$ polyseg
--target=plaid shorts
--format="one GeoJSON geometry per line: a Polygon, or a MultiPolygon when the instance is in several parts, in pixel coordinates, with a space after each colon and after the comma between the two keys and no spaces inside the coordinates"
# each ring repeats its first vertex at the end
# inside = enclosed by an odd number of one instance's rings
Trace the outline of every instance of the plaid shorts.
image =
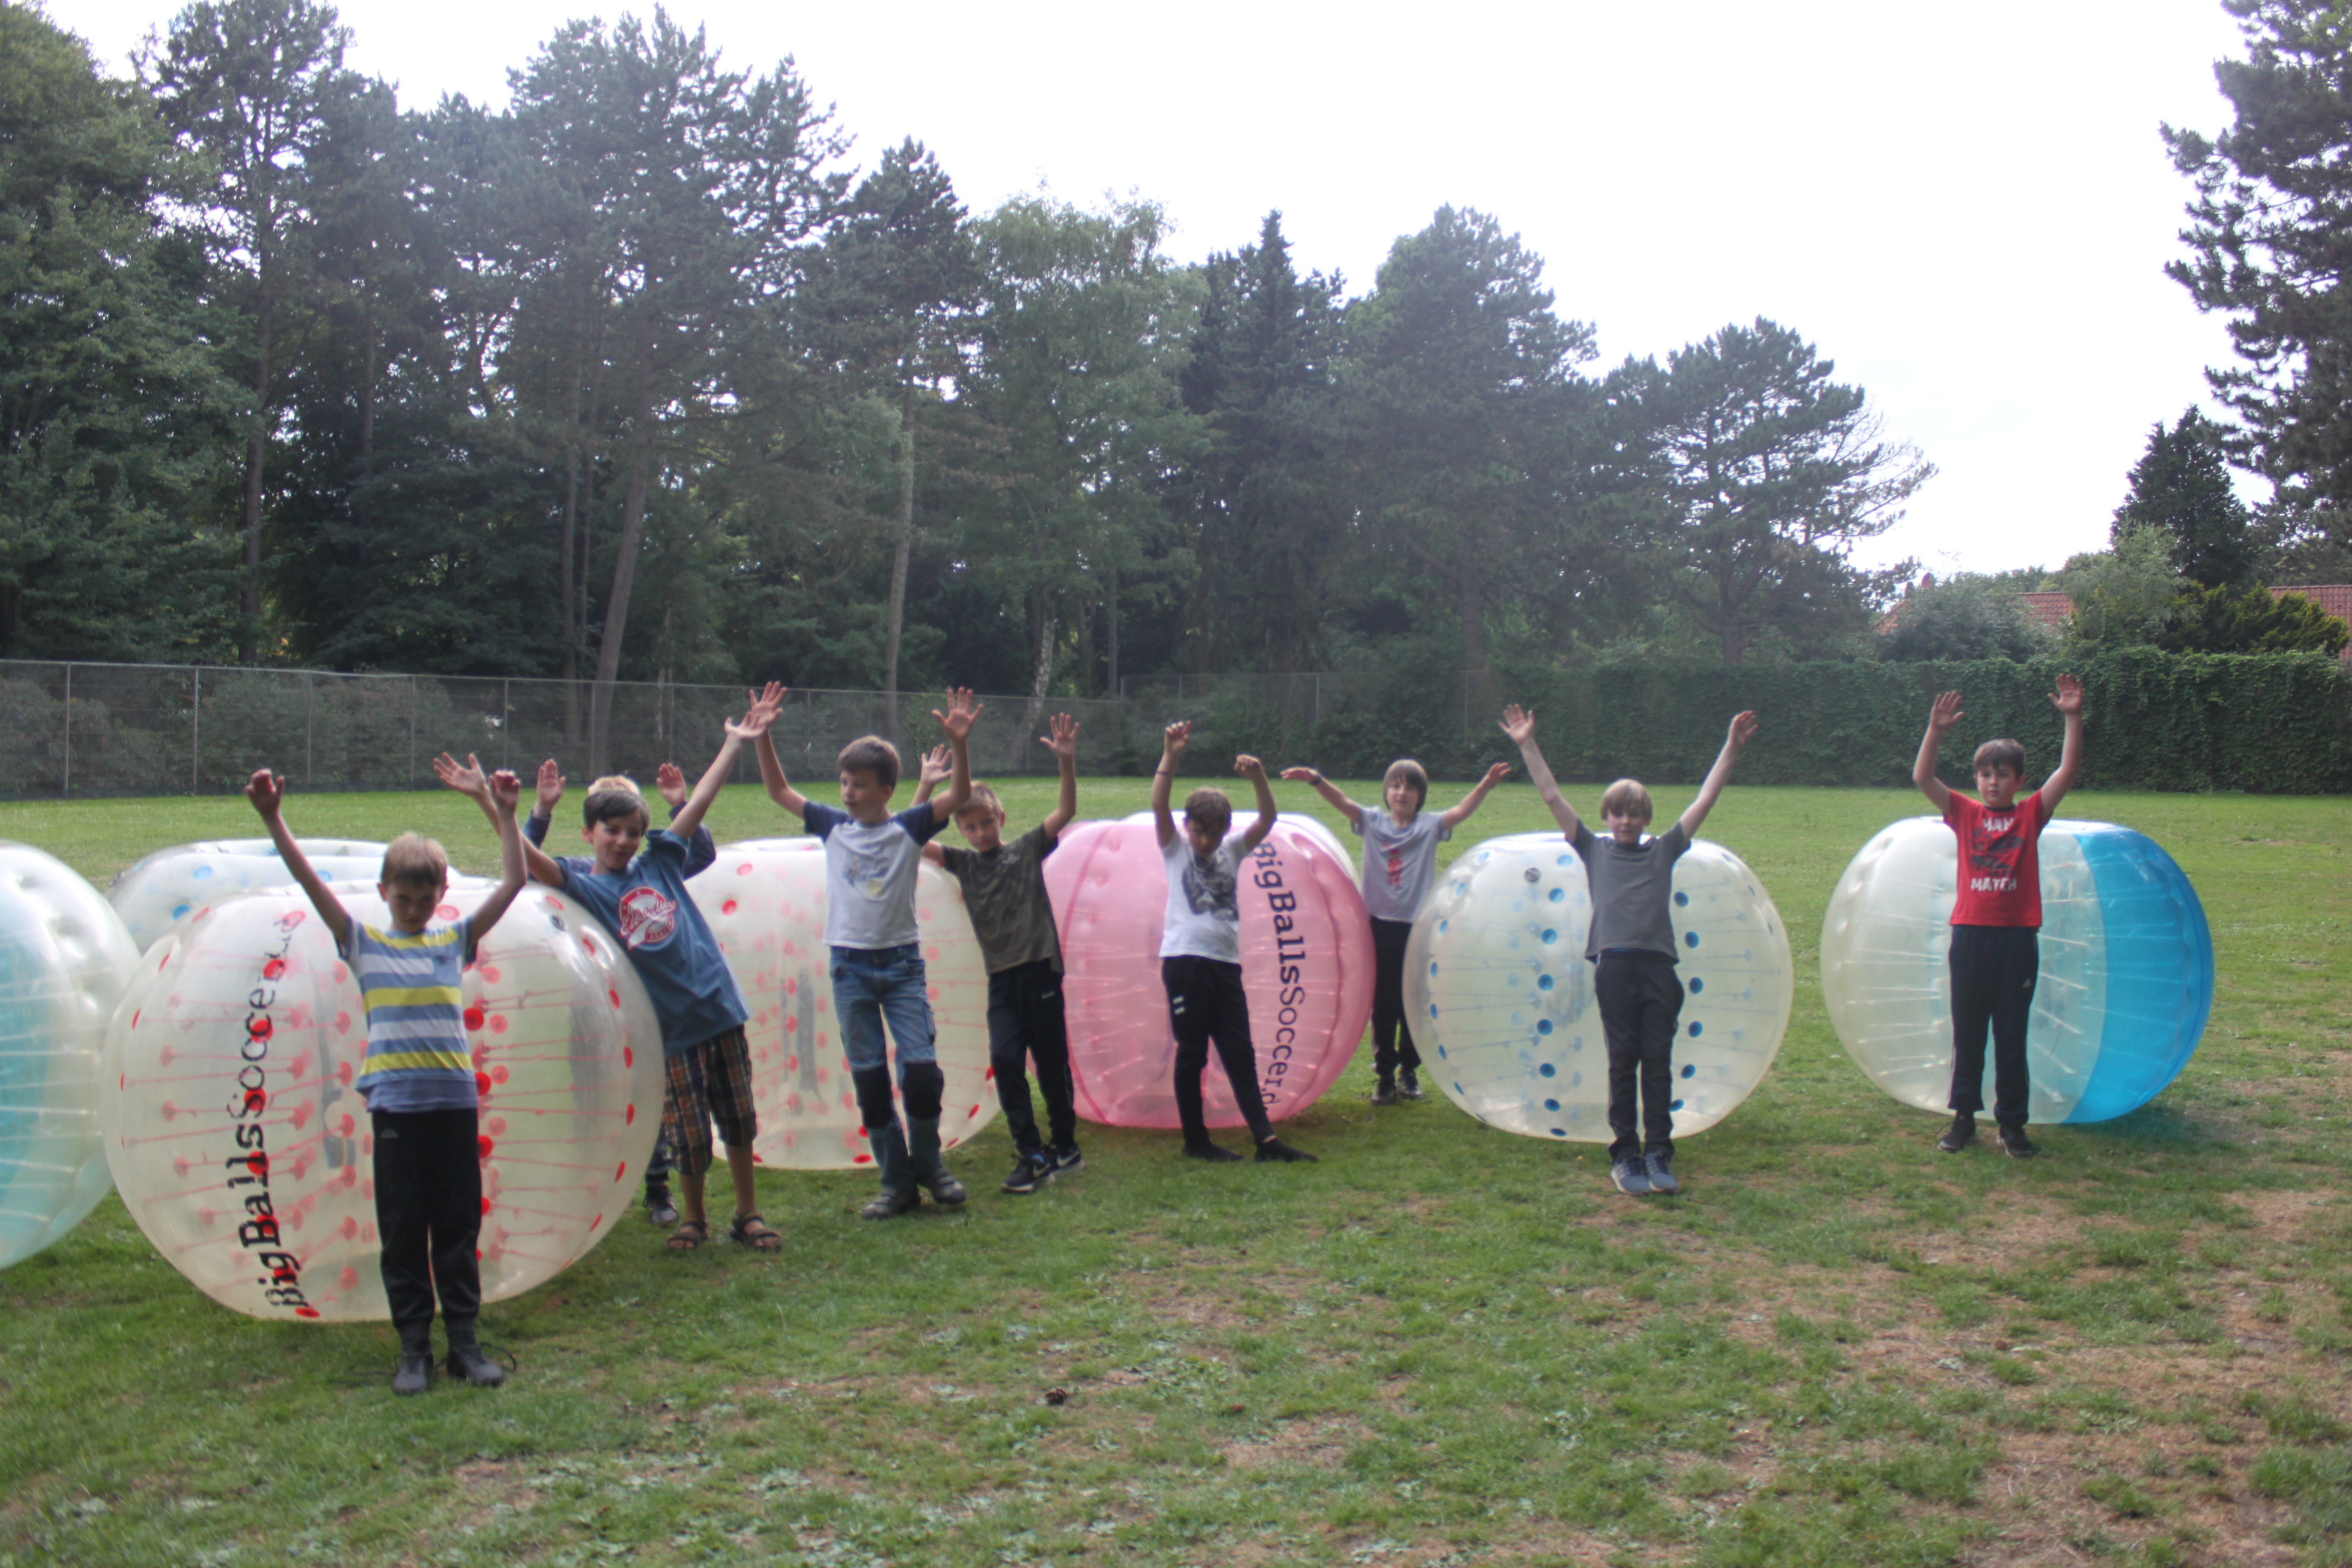
{"type": "Polygon", "coordinates": [[[660,1137],[670,1150],[675,1169],[689,1176],[702,1176],[714,1162],[712,1126],[717,1121],[719,1142],[730,1145],[750,1145],[757,1133],[747,1037],[740,1025],[666,1058],[667,1086],[660,1137]]]}

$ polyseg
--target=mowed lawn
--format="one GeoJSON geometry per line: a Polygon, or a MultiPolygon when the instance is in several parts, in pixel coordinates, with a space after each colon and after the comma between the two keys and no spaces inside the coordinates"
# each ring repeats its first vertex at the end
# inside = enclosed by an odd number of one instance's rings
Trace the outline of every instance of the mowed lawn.
{"type": "MultiPolygon", "coordinates": [[[[1847,1060],[1822,1017],[1815,942],[1836,875],[1873,831],[1924,805],[1901,792],[1734,788],[1706,828],[1761,874],[1797,945],[1797,1010],[1777,1067],[1742,1109],[1682,1147],[1683,1196],[1634,1201],[1609,1191],[1599,1148],[1541,1143],[1483,1128],[1445,1100],[1373,1110],[1369,1057],[1286,1131],[1318,1164],[1206,1168],[1178,1159],[1174,1136],[1082,1127],[1087,1168],[1028,1199],[995,1191],[1011,1152],[999,1123],[956,1159],[974,1195],[963,1213],[862,1224],[863,1178],[762,1172],[761,1205],[790,1244],[773,1259],[721,1245],[672,1257],[638,1215],[551,1284],[485,1313],[485,1337],[517,1370],[507,1389],[391,1396],[389,1328],[265,1325],[213,1306],[156,1256],[112,1198],[59,1246],[0,1274],[0,1563],[443,1563],[1181,1564],[2344,1563],[2352,1560],[2352,813],[2342,799],[2078,794],[2064,814],[2127,823],[2164,843],[2200,889],[2216,939],[2220,994],[2204,1045],[2177,1085],[2120,1122],[2038,1131],[2043,1160],[1934,1153],[1938,1120],[1885,1099],[1847,1060]]],[[[259,830],[240,798],[0,805],[0,836],[44,846],[100,883],[154,847],[259,830]]],[[[495,846],[471,804],[446,794],[292,796],[298,833],[380,837],[411,826],[445,838],[464,868],[489,870],[495,846]]],[[[1511,784],[1446,848],[1549,825],[1531,789],[1511,784]]],[[[722,841],[788,829],[757,789],[730,790],[711,818],[722,841]]],[[[1139,809],[1149,781],[1087,779],[1087,816],[1139,809]]],[[[1016,829],[1045,809],[1050,780],[1007,790],[1016,829]]],[[[1329,816],[1304,786],[1280,786],[1285,808],[1329,816]]]]}

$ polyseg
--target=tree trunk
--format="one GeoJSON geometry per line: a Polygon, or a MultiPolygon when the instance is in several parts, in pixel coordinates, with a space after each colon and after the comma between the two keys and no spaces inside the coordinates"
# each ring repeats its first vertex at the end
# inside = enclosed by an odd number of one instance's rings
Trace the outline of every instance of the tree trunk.
{"type": "Polygon", "coordinates": [[[615,564],[602,631],[590,725],[589,750],[591,775],[604,775],[609,752],[609,729],[614,691],[624,639],[635,565],[643,537],[652,462],[654,407],[649,374],[641,371],[635,398],[628,448],[625,497],[615,564]]]}
{"type": "Polygon", "coordinates": [[[1039,733],[1045,702],[1052,675],[1054,638],[1057,620],[1050,612],[1050,602],[1043,589],[1033,594],[1033,613],[1036,632],[1032,685],[1020,733],[1024,740],[1039,733]]]}
{"type": "Polygon", "coordinates": [[[1465,550],[1455,576],[1465,663],[1475,703],[1485,707],[1495,706],[1495,683],[1484,632],[1481,580],[1475,545],[1465,550]]]}
{"type": "Polygon", "coordinates": [[[909,564],[914,504],[913,396],[910,384],[904,402],[899,441],[901,457],[899,510],[895,533],[891,582],[886,618],[885,725],[884,738],[897,743],[898,725],[898,679],[906,591],[909,564]]]}
{"type": "Polygon", "coordinates": [[[373,468],[373,441],[381,335],[372,305],[366,315],[364,332],[363,377],[361,389],[358,466],[358,497],[353,508],[354,520],[361,525],[361,550],[365,551],[372,545],[373,501],[369,488],[373,468]]]}
{"type": "Polygon", "coordinates": [[[1107,694],[1114,700],[1121,695],[1119,601],[1119,577],[1115,568],[1108,573],[1108,592],[1105,598],[1107,658],[1107,694]]]}
{"type": "Polygon", "coordinates": [[[582,442],[580,427],[583,373],[582,349],[575,321],[574,350],[566,402],[564,493],[560,543],[559,593],[562,682],[563,687],[563,743],[566,753],[575,753],[579,743],[578,662],[580,637],[573,587],[575,577],[575,543],[578,523],[582,442]]]}
{"type": "Polygon", "coordinates": [[[274,302],[268,290],[267,250],[256,258],[258,305],[254,423],[248,439],[243,486],[243,583],[242,607],[245,623],[240,634],[239,663],[253,663],[257,656],[260,635],[260,542],[263,487],[268,439],[274,302]]]}

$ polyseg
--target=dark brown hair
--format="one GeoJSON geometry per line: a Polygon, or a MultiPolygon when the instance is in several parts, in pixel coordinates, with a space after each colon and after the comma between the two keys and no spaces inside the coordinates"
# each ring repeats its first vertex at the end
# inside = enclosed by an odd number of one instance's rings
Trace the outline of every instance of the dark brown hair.
{"type": "Polygon", "coordinates": [[[1985,742],[1977,749],[1973,761],[1973,770],[2007,766],[2022,779],[2028,756],[2021,742],[2009,738],[1998,738],[1985,742]]]}
{"type": "Polygon", "coordinates": [[[634,816],[639,818],[641,826],[650,826],[650,815],[641,792],[634,781],[624,775],[610,775],[593,781],[583,802],[583,826],[592,829],[600,823],[634,816]]]}
{"type": "Polygon", "coordinates": [[[851,742],[840,752],[836,769],[841,774],[862,771],[872,772],[883,791],[894,790],[900,774],[900,759],[896,748],[879,736],[867,735],[851,742]]]}
{"type": "Polygon", "coordinates": [[[1205,829],[1220,843],[1230,830],[1233,816],[1231,802],[1223,791],[1213,788],[1202,788],[1192,793],[1185,801],[1182,814],[1186,820],[1205,829]]]}

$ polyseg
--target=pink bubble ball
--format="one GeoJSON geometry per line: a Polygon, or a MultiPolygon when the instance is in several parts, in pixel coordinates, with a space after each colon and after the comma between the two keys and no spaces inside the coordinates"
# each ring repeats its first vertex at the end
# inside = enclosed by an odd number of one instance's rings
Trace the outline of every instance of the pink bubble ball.
{"type": "MultiPolygon", "coordinates": [[[[1066,830],[1045,868],[1064,951],[1066,1003],[1077,1111],[1091,1121],[1113,1126],[1171,1129],[1181,1126],[1172,1085],[1174,1047],[1158,952],[1165,918],[1166,875],[1152,816],[1144,812],[1120,820],[1079,823],[1066,830]]],[[[1240,953],[1261,1088],[1269,1118],[1279,1122],[1313,1104],[1346,1068],[1363,1036],[1370,1015],[1374,963],[1369,920],[1343,854],[1333,851],[1328,836],[1280,821],[1243,864],[1236,888],[1241,907],[1240,953]]],[[[1202,1080],[1206,1121],[1215,1130],[1245,1126],[1213,1052],[1202,1080]]]]}
{"type": "MultiPolygon", "coordinates": [[[[102,1058],[100,1124],[115,1184],[131,1215],[163,1256],[215,1300],[252,1317],[287,1321],[377,1321],[389,1316],[380,1276],[370,1115],[354,1087],[367,1044],[362,996],[324,922],[297,889],[248,892],[172,926],[143,956],[108,1031],[102,1058]]],[[[503,1300],[543,1282],[583,1255],[630,1210],[659,1125],[665,1080],[659,1034],[649,1000],[625,956],[584,907],[549,888],[528,886],[484,941],[462,984],[463,1025],[478,1076],[484,1211],[478,1244],[484,1300],[503,1300]]],[[[370,882],[332,885],[352,920],[387,928],[390,915],[370,882]]],[[[447,922],[480,904],[492,884],[467,877],[450,886],[435,923],[447,922]]]]}
{"type": "MultiPolygon", "coordinates": [[[[836,1020],[824,932],[827,889],[822,840],[809,837],[746,841],[723,847],[713,866],[687,885],[718,942],[751,1015],[745,1026],[759,1129],[752,1146],[755,1163],[791,1169],[871,1169],[873,1163],[836,1020]]],[[[935,1053],[945,1080],[940,1124],[941,1146],[952,1150],[983,1129],[999,1110],[987,1042],[987,971],[956,879],[927,862],[919,870],[917,914],[935,1031],[935,1053]]],[[[891,1053],[893,1093],[898,1094],[895,1046],[891,1053]]]]}

